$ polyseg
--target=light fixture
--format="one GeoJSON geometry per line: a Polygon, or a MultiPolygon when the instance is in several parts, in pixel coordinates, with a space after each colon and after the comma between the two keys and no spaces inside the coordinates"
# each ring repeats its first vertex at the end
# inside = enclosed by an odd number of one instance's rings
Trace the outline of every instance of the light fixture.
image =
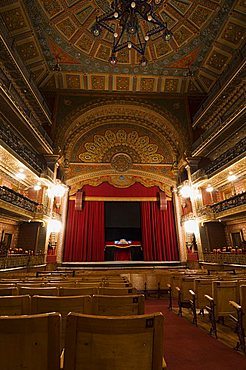
{"type": "Polygon", "coordinates": [[[155,8],[161,4],[164,0],[137,0],[133,1],[129,0],[114,0],[111,4],[111,11],[108,12],[96,18],[96,23],[92,26],[92,31],[95,37],[99,37],[103,28],[113,35],[113,43],[111,55],[109,59],[110,64],[115,65],[117,61],[116,53],[125,48],[133,49],[141,55],[140,63],[143,67],[147,65],[147,60],[144,55],[145,55],[146,46],[151,36],[161,33],[164,41],[169,41],[172,37],[172,32],[167,27],[167,23],[160,20],[155,12],[155,8]]]}
{"type": "Polygon", "coordinates": [[[49,222],[48,226],[49,232],[55,233],[59,233],[61,231],[62,225],[61,221],[56,219],[50,219],[49,222]]]}
{"type": "Polygon", "coordinates": [[[214,189],[209,183],[206,189],[206,191],[210,193],[213,192],[214,189]]]}
{"type": "Polygon", "coordinates": [[[20,168],[18,173],[16,175],[17,178],[21,180],[23,180],[27,177],[26,176],[24,172],[24,169],[22,168],[20,168]]]}
{"type": "Polygon", "coordinates": [[[63,197],[66,191],[66,187],[61,183],[57,180],[57,183],[48,188],[47,192],[49,197],[49,198],[56,197],[63,197]]]}
{"type": "Polygon", "coordinates": [[[39,181],[38,183],[34,185],[34,190],[37,191],[41,190],[41,185],[39,181]]]}
{"type": "Polygon", "coordinates": [[[186,233],[191,234],[196,234],[198,231],[198,223],[195,219],[191,219],[184,222],[184,228],[186,233]]]}
{"type": "Polygon", "coordinates": [[[232,182],[236,180],[237,178],[237,176],[231,172],[229,172],[229,174],[227,178],[228,181],[232,182]]]}
{"type": "Polygon", "coordinates": [[[191,186],[187,185],[183,185],[180,189],[179,191],[180,195],[184,198],[191,198],[192,194],[193,194],[193,190],[192,190],[191,186]]]}

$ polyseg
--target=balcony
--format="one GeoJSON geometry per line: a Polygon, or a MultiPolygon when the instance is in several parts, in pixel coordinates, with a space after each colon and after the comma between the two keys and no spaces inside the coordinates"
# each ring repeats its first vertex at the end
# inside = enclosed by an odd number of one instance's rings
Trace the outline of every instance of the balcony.
{"type": "Polygon", "coordinates": [[[20,268],[28,268],[40,266],[45,264],[45,254],[41,253],[42,254],[32,255],[19,254],[17,255],[13,254],[13,255],[10,254],[6,256],[0,256],[0,271],[1,269],[20,268]]]}
{"type": "Polygon", "coordinates": [[[40,155],[36,153],[27,147],[13,131],[8,123],[4,121],[4,120],[0,118],[0,140],[1,140],[20,157],[31,166],[34,170],[38,172],[39,174],[43,172],[47,166],[45,159],[40,155]]]}
{"type": "Polygon", "coordinates": [[[219,202],[212,205],[210,205],[211,210],[216,214],[220,214],[220,217],[225,215],[237,213],[241,212],[246,211],[246,192],[243,192],[232,197],[219,202]]]}
{"type": "Polygon", "coordinates": [[[4,186],[0,186],[0,200],[10,203],[25,210],[33,213],[37,212],[39,204],[20,194],[4,186]]]}

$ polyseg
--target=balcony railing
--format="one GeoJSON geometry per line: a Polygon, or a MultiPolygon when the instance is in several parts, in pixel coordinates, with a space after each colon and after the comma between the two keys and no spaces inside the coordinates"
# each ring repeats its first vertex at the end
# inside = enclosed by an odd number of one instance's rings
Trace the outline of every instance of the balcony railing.
{"type": "Polygon", "coordinates": [[[238,194],[230,198],[219,202],[210,206],[213,212],[216,213],[222,212],[232,208],[238,207],[244,205],[246,205],[246,192],[243,193],[239,194],[238,194]]]}
{"type": "Polygon", "coordinates": [[[0,269],[19,268],[29,268],[42,265],[45,263],[45,254],[41,253],[43,254],[31,255],[23,255],[25,254],[14,255],[16,254],[4,256],[0,256],[0,269]]]}
{"type": "Polygon", "coordinates": [[[13,131],[11,128],[11,126],[0,117],[0,140],[1,140],[7,145],[18,155],[29,164],[34,169],[40,173],[42,173],[47,166],[45,159],[28,148],[21,140],[13,131]]]}
{"type": "Polygon", "coordinates": [[[0,186],[0,200],[2,200],[33,213],[35,213],[39,211],[39,204],[20,194],[4,186],[0,186]]]}
{"type": "Polygon", "coordinates": [[[224,166],[228,164],[232,161],[241,157],[245,154],[246,150],[246,138],[243,138],[236,146],[228,150],[210,164],[205,170],[206,174],[210,175],[214,172],[220,169],[224,166]]]}

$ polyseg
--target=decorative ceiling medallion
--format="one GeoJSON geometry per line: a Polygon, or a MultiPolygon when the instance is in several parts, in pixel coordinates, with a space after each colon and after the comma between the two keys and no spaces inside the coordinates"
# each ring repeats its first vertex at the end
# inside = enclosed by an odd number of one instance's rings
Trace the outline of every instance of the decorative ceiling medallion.
{"type": "Polygon", "coordinates": [[[124,153],[118,153],[113,156],[111,160],[111,166],[118,172],[124,172],[128,170],[132,167],[132,160],[130,156],[124,153]]]}
{"type": "Polygon", "coordinates": [[[134,158],[140,158],[141,163],[160,163],[165,159],[162,155],[157,153],[159,147],[155,144],[150,144],[150,138],[147,136],[139,136],[138,131],[132,131],[127,133],[125,130],[118,130],[115,134],[112,130],[107,130],[104,136],[100,135],[94,135],[94,142],[88,142],[84,145],[87,151],[79,155],[80,160],[87,163],[98,162],[112,162],[112,155],[111,157],[107,155],[110,151],[113,152],[113,156],[117,155],[116,151],[122,153],[122,148],[125,148],[125,152],[133,152],[137,153],[130,158],[134,162],[137,160],[134,158]]]}
{"type": "Polygon", "coordinates": [[[121,175],[119,176],[110,176],[109,180],[108,178],[108,183],[116,187],[121,188],[126,188],[132,185],[136,182],[136,179],[132,176],[121,175]]]}

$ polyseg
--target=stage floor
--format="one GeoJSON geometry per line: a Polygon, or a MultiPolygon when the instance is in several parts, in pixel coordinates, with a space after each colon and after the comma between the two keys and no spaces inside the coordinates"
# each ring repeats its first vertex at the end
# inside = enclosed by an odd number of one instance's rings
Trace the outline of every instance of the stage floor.
{"type": "Polygon", "coordinates": [[[150,269],[161,268],[166,269],[175,268],[177,269],[186,267],[186,264],[179,261],[104,261],[102,262],[64,262],[60,264],[58,268],[64,269],[68,268],[69,269],[91,269],[95,270],[96,269],[100,270],[107,269],[113,269],[111,270],[120,269],[150,269]]]}

